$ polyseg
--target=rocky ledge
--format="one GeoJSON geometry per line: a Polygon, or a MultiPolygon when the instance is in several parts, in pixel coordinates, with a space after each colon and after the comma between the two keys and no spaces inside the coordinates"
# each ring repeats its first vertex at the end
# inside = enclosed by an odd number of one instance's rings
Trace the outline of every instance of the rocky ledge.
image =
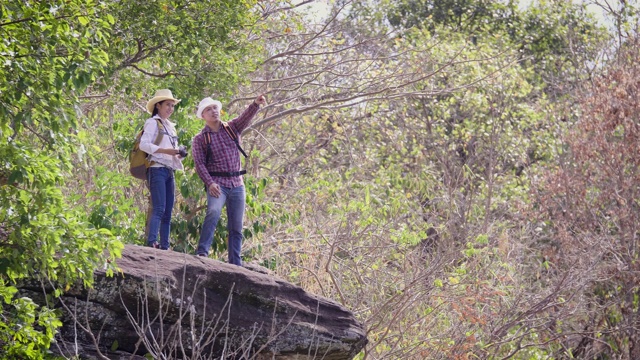
{"type": "MultiPolygon", "coordinates": [[[[58,307],[62,309],[64,325],[52,350],[60,355],[84,359],[142,359],[151,357],[157,359],[317,359],[333,360],[351,359],[362,350],[367,341],[363,327],[349,310],[331,300],[310,293],[256,267],[240,267],[202,257],[132,245],[127,245],[117,263],[122,272],[110,278],[104,272],[96,271],[94,289],[70,289],[58,300],[58,307]]],[[[45,299],[37,293],[43,290],[28,286],[22,289],[35,299],[45,299]]]]}

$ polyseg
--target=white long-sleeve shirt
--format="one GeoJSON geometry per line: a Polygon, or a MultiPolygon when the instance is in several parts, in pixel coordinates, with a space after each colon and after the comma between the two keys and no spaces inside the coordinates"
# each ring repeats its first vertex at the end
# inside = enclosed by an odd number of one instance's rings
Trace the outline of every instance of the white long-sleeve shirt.
{"type": "Polygon", "coordinates": [[[149,160],[155,162],[150,166],[155,167],[165,166],[175,170],[184,170],[182,159],[177,155],[172,155],[161,153],[155,153],[159,148],[169,148],[178,149],[178,142],[177,133],[175,128],[175,124],[168,120],[162,119],[156,115],[146,120],[144,127],[144,131],[141,137],[139,146],[141,150],[149,154],[149,160]],[[158,145],[155,145],[154,142],[158,134],[158,131],[162,131],[164,135],[158,145]],[[160,119],[164,127],[158,127],[157,119],[160,119]]]}

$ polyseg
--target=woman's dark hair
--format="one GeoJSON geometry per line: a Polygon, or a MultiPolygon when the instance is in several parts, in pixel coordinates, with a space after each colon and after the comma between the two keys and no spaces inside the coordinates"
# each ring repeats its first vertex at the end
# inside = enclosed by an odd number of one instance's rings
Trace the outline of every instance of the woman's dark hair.
{"type": "Polygon", "coordinates": [[[154,105],[153,111],[152,113],[152,117],[156,115],[157,115],[158,111],[157,107],[156,106],[156,105],[161,104],[165,101],[167,100],[162,100],[164,101],[160,101],[155,104],[154,105]]]}

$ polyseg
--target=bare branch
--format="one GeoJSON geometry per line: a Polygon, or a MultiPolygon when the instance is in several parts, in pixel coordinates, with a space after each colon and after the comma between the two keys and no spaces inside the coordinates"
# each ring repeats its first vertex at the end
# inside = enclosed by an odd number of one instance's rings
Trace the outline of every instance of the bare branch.
{"type": "Polygon", "coordinates": [[[277,8],[272,10],[266,11],[265,10],[262,4],[258,4],[263,10],[262,18],[266,18],[276,13],[295,9],[306,4],[312,3],[316,0],[305,0],[301,2],[287,7],[285,7],[277,8]]]}
{"type": "Polygon", "coordinates": [[[170,71],[166,73],[158,74],[152,73],[144,70],[135,65],[129,65],[129,66],[146,75],[153,77],[161,78],[165,78],[169,76],[177,76],[175,75],[186,76],[183,74],[175,73],[170,71]]]}

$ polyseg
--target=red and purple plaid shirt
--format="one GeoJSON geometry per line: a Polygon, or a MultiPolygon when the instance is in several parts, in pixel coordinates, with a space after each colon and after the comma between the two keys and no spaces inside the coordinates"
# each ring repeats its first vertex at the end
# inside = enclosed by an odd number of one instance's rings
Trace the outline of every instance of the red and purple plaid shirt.
{"type": "MultiPolygon", "coordinates": [[[[197,135],[194,138],[192,142],[192,152],[196,170],[199,176],[205,184],[207,189],[214,182],[221,186],[232,188],[243,185],[243,176],[227,177],[210,176],[209,172],[236,172],[241,170],[241,155],[233,140],[225,130],[220,126],[217,132],[212,131],[209,127],[205,125],[204,129],[197,135]],[[207,153],[205,137],[206,132],[210,133],[211,139],[209,160],[207,164],[207,153]]],[[[259,109],[259,105],[254,102],[238,117],[227,123],[235,133],[241,144],[241,134],[250,124],[259,109]]]]}

